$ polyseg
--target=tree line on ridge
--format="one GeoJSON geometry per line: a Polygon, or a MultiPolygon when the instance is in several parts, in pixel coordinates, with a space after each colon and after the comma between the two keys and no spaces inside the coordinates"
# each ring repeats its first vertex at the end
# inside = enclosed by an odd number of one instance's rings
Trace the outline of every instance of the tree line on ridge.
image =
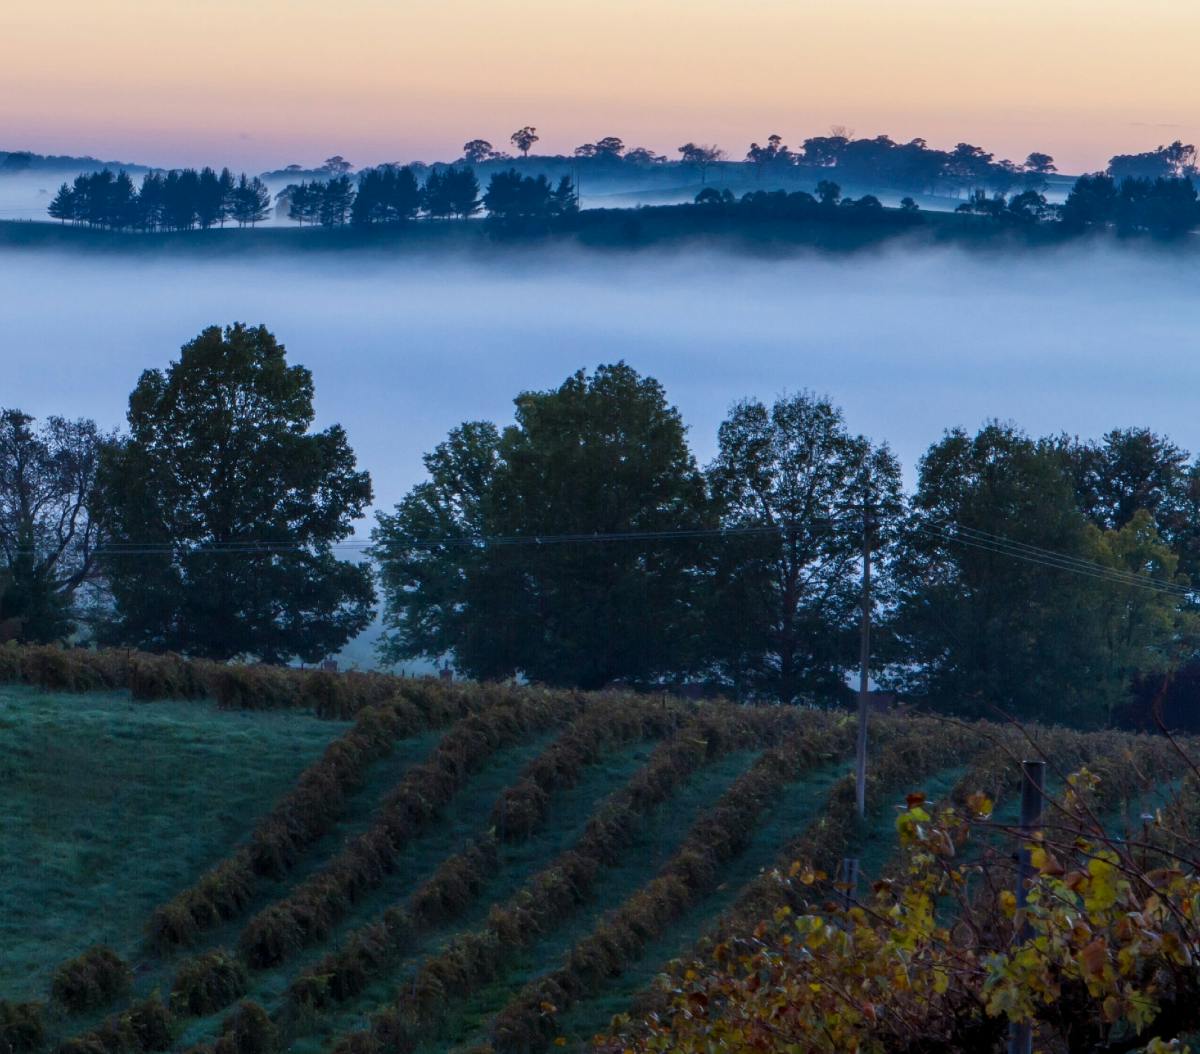
{"type": "MultiPolygon", "coordinates": [[[[952,427],[922,456],[910,495],[891,449],[852,432],[835,404],[812,393],[736,403],[719,429],[715,459],[700,467],[687,444],[684,422],[659,383],[621,362],[574,374],[555,389],[518,394],[513,422],[465,421],[424,457],[427,478],[376,519],[367,563],[338,556],[374,496],[341,427],[313,431],[313,378],[264,327],[207,328],[164,370],[146,370],[130,397],[127,430],[106,435],[90,420],[34,419],[12,408],[0,416],[0,637],[32,642],[84,640],[222,659],[313,662],[335,652],[370,623],[382,597],[383,661],[446,660],[466,676],[597,688],[611,683],[658,689],[688,684],[747,700],[827,704],[851,699],[848,678],[857,661],[863,543],[869,539],[875,561],[878,682],[925,706],[977,716],[1003,713],[1088,725],[1147,722],[1148,702],[1178,670],[1182,686],[1194,685],[1200,630],[1192,585],[1200,574],[1200,462],[1148,428],[1114,429],[1097,442],[1068,436],[1031,437],[1012,425],[992,421],[974,433],[952,427]]],[[[1171,695],[1171,721],[1195,722],[1194,695],[1171,695]]]]}

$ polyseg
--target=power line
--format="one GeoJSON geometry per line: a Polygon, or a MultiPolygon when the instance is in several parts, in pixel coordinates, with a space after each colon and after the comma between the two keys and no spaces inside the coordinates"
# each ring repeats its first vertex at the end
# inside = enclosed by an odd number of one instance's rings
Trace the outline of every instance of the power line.
{"type": "MultiPolygon", "coordinates": [[[[463,535],[406,539],[393,546],[362,540],[338,542],[327,547],[330,551],[411,550],[450,547],[481,548],[683,540],[718,540],[781,535],[797,529],[781,525],[557,533],[534,535],[469,536],[463,535]]],[[[1161,581],[979,529],[966,527],[949,520],[935,520],[915,528],[925,535],[973,549],[990,552],[1047,569],[1082,575],[1115,585],[1149,590],[1183,599],[1193,598],[1197,591],[1183,585],[1161,581]]],[[[92,550],[93,554],[126,557],[146,557],[168,555],[282,555],[312,552],[309,547],[286,543],[249,540],[180,546],[170,543],[108,543],[92,550]]],[[[839,521],[834,517],[824,517],[807,521],[807,526],[827,526],[839,521]]],[[[16,549],[17,553],[36,552],[28,549],[16,549]]]]}
{"type": "Polygon", "coordinates": [[[1128,588],[1141,588],[1189,600],[1196,595],[1196,590],[1179,584],[1166,582],[1109,567],[1095,562],[1035,547],[1025,547],[1034,551],[1030,552],[996,535],[989,536],[992,540],[975,538],[929,527],[918,527],[922,533],[973,548],[994,553],[1042,567],[1082,575],[1128,588]]]}

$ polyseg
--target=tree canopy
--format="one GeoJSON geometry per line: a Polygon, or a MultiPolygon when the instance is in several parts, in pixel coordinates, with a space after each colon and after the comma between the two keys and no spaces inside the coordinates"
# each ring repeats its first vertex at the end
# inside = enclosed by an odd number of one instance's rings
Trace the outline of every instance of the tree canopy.
{"type": "Polygon", "coordinates": [[[515,423],[501,431],[487,422],[466,423],[424,459],[430,479],[414,488],[391,514],[381,514],[373,538],[386,601],[384,656],[393,659],[453,654],[455,665],[472,676],[496,678],[519,673],[545,683],[599,687],[614,681],[642,684],[679,669],[681,656],[694,653],[696,568],[701,560],[695,542],[670,538],[653,545],[609,538],[627,532],[677,531],[711,522],[702,478],[687,447],[683,423],[657,383],[621,363],[574,374],[555,390],[518,395],[515,423]]]}
{"type": "Polygon", "coordinates": [[[106,439],[91,420],[50,417],[39,426],[32,417],[14,409],[0,410],[0,545],[6,589],[0,599],[0,621],[9,624],[18,640],[47,642],[67,637],[75,628],[72,616],[76,591],[95,574],[100,531],[91,509],[101,445],[106,439]]]}
{"type": "Polygon", "coordinates": [[[296,657],[313,662],[335,651],[369,622],[374,595],[369,567],[335,558],[332,545],[348,537],[372,497],[369,476],[356,468],[354,455],[340,426],[313,433],[313,381],[308,369],[287,364],[284,347],[263,327],[236,325],[205,329],[166,370],[146,370],[129,398],[129,436],[104,450],[100,466],[99,513],[111,546],[102,563],[116,610],[103,635],[132,646],[222,658],[245,655],[274,663],[296,657]]]}
{"type": "Polygon", "coordinates": [[[1159,536],[1150,513],[1141,509],[1125,523],[1106,529],[1089,522],[1078,502],[1070,464],[1056,443],[1031,439],[1010,426],[992,423],[973,436],[953,429],[921,459],[917,489],[892,568],[899,597],[891,625],[896,645],[896,683],[940,708],[983,716],[1005,713],[1028,719],[1053,715],[1080,724],[1103,724],[1126,695],[1135,670],[1163,669],[1182,640],[1195,640],[1195,625],[1170,587],[1178,584],[1178,557],[1159,536]],[[1072,566],[1094,569],[1073,574],[1072,566]]]}
{"type": "Polygon", "coordinates": [[[734,532],[767,529],[761,534],[734,535],[718,548],[710,623],[714,657],[723,678],[739,691],[788,702],[846,695],[845,672],[857,660],[857,627],[860,610],[859,580],[864,531],[870,529],[877,546],[878,524],[894,522],[902,506],[899,465],[888,449],[848,432],[841,411],[825,399],[805,393],[777,400],[770,408],[753,399],[736,404],[718,432],[719,454],[707,472],[723,526],[734,532]]]}

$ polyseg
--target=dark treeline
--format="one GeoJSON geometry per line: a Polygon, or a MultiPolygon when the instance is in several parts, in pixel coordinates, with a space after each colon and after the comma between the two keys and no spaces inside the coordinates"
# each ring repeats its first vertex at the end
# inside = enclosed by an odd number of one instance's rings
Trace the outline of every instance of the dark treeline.
{"type": "MultiPolygon", "coordinates": [[[[1111,229],[1121,236],[1142,235],[1171,239],[1200,227],[1200,198],[1190,177],[1125,178],[1119,182],[1109,175],[1080,176],[1063,204],[1051,204],[1039,191],[1027,190],[1010,196],[978,190],[954,211],[984,217],[1000,228],[1055,227],[1064,235],[1111,229]]],[[[699,191],[694,202],[709,211],[747,220],[821,220],[872,226],[900,226],[920,222],[919,207],[910,196],[902,199],[899,209],[885,209],[876,197],[868,194],[856,199],[842,197],[840,185],[830,180],[821,180],[814,195],[802,190],[751,191],[737,198],[730,192],[708,187],[699,191]]]]}
{"type": "Polygon", "coordinates": [[[148,166],[115,161],[103,161],[90,156],[52,155],[44,155],[25,150],[16,151],[0,151],[0,177],[8,175],[19,175],[34,172],[52,172],[69,174],[105,168],[143,172],[147,170],[148,166]]]}
{"type": "Polygon", "coordinates": [[[904,494],[900,466],[888,447],[851,432],[836,405],[811,393],[736,403],[720,427],[713,462],[696,464],[682,419],[659,384],[622,363],[574,374],[556,389],[518,394],[512,424],[466,421],[424,457],[428,477],[377,519],[368,564],[338,558],[337,550],[372,500],[371,484],[339,426],[313,432],[313,379],[264,328],[205,329],[166,370],[147,370],[130,396],[127,431],[105,436],[90,421],[34,420],[12,409],[0,416],[0,634],[27,642],[83,639],[208,657],[314,661],[336,651],[371,621],[378,587],[384,604],[383,660],[446,660],[468,676],[587,687],[694,688],[746,699],[826,704],[849,701],[848,677],[857,663],[863,546],[869,542],[874,562],[875,673],[880,683],[921,705],[973,716],[1005,714],[1085,725],[1149,725],[1157,701],[1172,726],[1200,727],[1200,616],[1192,589],[1200,577],[1200,461],[1148,428],[1114,429],[1097,442],[1065,435],[1032,437],[1003,422],[947,431],[920,459],[915,490],[904,494]]]}
{"type": "MultiPolygon", "coordinates": [[[[349,226],[360,229],[403,225],[417,219],[468,219],[486,208],[490,229],[518,233],[546,232],[558,220],[579,210],[570,177],[553,184],[544,176],[522,175],[514,170],[494,173],[484,195],[471,167],[450,167],[429,171],[421,184],[412,168],[387,165],[364,170],[353,178],[347,173],[288,185],[277,196],[277,206],[296,222],[330,228],[349,226]]],[[[105,169],[76,177],[73,184],[63,184],[47,209],[54,219],[103,229],[140,231],[209,229],[230,220],[241,226],[253,226],[271,215],[271,192],[259,178],[206,168],[146,174],[138,187],[126,173],[105,169]]]]}
{"type": "Polygon", "coordinates": [[[575,213],[579,208],[570,178],[564,176],[555,186],[544,176],[529,176],[510,169],[493,174],[482,198],[478,181],[470,166],[448,167],[428,171],[422,184],[414,167],[387,165],[362,171],[355,181],[345,173],[326,180],[308,181],[286,187],[280,194],[290,220],[330,227],[350,226],[361,229],[404,225],[422,216],[432,220],[456,218],[464,221],[486,209],[489,229],[516,232],[548,231],[556,221],[575,213]]]}
{"type": "Polygon", "coordinates": [[[540,138],[535,127],[523,127],[509,137],[518,159],[481,138],[464,143],[462,161],[476,165],[507,165],[516,160],[540,165],[567,166],[580,174],[613,177],[659,172],[688,174],[706,182],[715,173],[727,175],[748,169],[759,180],[815,182],[831,172],[846,184],[878,186],[923,193],[968,191],[979,188],[1006,193],[1017,187],[1041,189],[1057,170],[1050,155],[1034,151],[1021,163],[998,158],[981,147],[961,142],[950,150],[933,149],[920,137],[901,144],[886,135],[857,139],[849,129],[833,128],[828,135],[806,137],[796,149],[790,148],[777,133],[769,136],[763,144],[752,142],[741,160],[732,159],[722,147],[689,141],[678,147],[674,159],[645,147],[629,148],[619,136],[606,136],[575,148],[571,155],[541,155],[530,152],[540,138]]]}
{"type": "MultiPolygon", "coordinates": [[[[399,229],[422,218],[429,220],[468,219],[485,212],[485,230],[497,236],[524,236],[578,230],[579,202],[570,176],[554,183],[544,175],[524,175],[512,168],[494,173],[483,195],[473,169],[451,166],[428,172],[422,184],[413,168],[388,166],[286,186],[276,197],[276,209],[298,224],[348,230],[399,229]]],[[[973,228],[963,234],[1035,228],[1056,239],[1110,229],[1120,236],[1147,235],[1168,240],[1200,228],[1200,198],[1190,177],[1124,178],[1098,174],[1078,178],[1063,204],[1053,204],[1039,191],[1029,189],[1010,195],[975,190],[955,211],[985,220],[987,228],[973,228]]],[[[73,185],[64,184],[48,209],[60,221],[113,230],[204,230],[228,221],[251,227],[271,214],[271,193],[259,180],[206,169],[145,176],[139,190],[127,174],[106,170],[77,177],[73,185]]],[[[897,208],[885,208],[876,196],[844,197],[840,184],[825,178],[809,190],[752,190],[737,197],[727,188],[703,187],[692,205],[602,210],[606,215],[627,217],[626,233],[643,229],[646,221],[663,223],[662,235],[706,232],[718,216],[733,230],[782,221],[858,228],[870,239],[919,225],[929,216],[907,195],[897,208]]]]}
{"type": "Polygon", "coordinates": [[[270,216],[271,193],[260,179],[242,174],[235,178],[228,168],[218,172],[206,166],[202,170],[188,169],[147,173],[137,186],[125,171],[113,172],[110,168],[77,176],[72,184],[63,183],[48,208],[49,216],[61,221],[114,230],[171,230],[208,229],[231,220],[242,226],[252,226],[270,216]]]}
{"type": "MultiPolygon", "coordinates": [[[[490,174],[517,166],[525,175],[541,172],[554,181],[566,175],[637,184],[658,182],[660,176],[677,183],[680,176],[697,177],[702,183],[715,176],[813,185],[823,178],[834,178],[845,186],[878,188],[914,194],[974,195],[976,191],[1007,195],[1027,190],[1044,191],[1051,182],[1063,183],[1052,155],[1034,150],[1022,162],[1001,158],[981,147],[964,141],[947,150],[933,148],[921,137],[901,143],[886,135],[856,138],[851,130],[836,126],[826,135],[806,137],[793,149],[777,133],[767,137],[764,143],[752,142],[740,160],[719,146],[687,142],[676,149],[674,158],[645,147],[628,147],[619,136],[605,136],[577,147],[570,154],[538,154],[531,151],[540,140],[536,128],[525,126],[510,135],[512,154],[481,138],[464,143],[461,157],[452,163],[395,162],[379,167],[411,170],[418,180],[449,167],[472,167],[490,174]]],[[[1112,156],[1104,173],[1115,180],[1193,178],[1198,173],[1196,147],[1178,140],[1150,151],[1112,156]]],[[[40,171],[146,170],[145,166],[103,163],[91,158],[45,157],[26,151],[0,152],[0,175],[40,171]]],[[[353,165],[337,154],[315,168],[293,164],[260,176],[266,182],[294,184],[304,181],[328,181],[353,172],[353,165]]]]}

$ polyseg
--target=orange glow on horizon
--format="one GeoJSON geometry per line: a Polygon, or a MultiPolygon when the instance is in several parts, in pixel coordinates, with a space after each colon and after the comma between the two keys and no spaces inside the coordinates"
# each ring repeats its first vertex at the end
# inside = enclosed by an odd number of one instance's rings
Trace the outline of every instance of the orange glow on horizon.
{"type": "Polygon", "coordinates": [[[262,168],[341,153],[360,164],[389,160],[452,158],[466,139],[480,136],[506,148],[509,130],[530,122],[543,134],[539,149],[566,152],[581,142],[611,133],[669,154],[684,140],[718,143],[739,158],[749,142],[777,131],[792,145],[839,122],[864,135],[921,136],[940,147],[965,139],[1017,160],[1035,148],[1054,154],[1064,172],[1100,167],[1110,155],[1200,136],[1200,92],[1195,83],[1190,50],[1200,35],[1200,8],[1174,0],[1015,0],[991,7],[919,0],[900,6],[881,0],[847,0],[835,8],[793,0],[570,0],[446,0],[435,6],[376,0],[66,0],[51,6],[10,0],[0,26],[0,149],[81,152],[159,164],[218,162],[262,168]]]}

